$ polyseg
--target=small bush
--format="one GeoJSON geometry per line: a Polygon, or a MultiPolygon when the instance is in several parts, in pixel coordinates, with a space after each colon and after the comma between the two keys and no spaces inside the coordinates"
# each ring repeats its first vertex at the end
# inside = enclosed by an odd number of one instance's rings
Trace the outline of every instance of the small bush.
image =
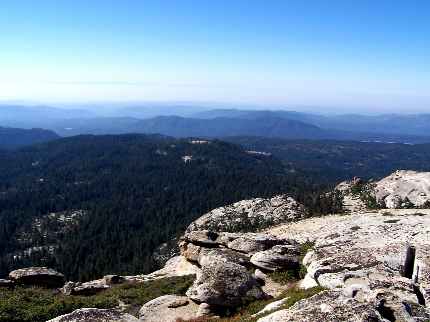
{"type": "Polygon", "coordinates": [[[291,270],[277,271],[273,272],[268,274],[268,275],[273,281],[282,285],[286,285],[298,280],[299,278],[299,270],[297,269],[289,269],[291,270]]]}
{"type": "Polygon", "coordinates": [[[304,257],[305,257],[308,252],[314,248],[315,244],[315,242],[312,242],[308,240],[300,245],[300,262],[302,262],[304,257]]]}

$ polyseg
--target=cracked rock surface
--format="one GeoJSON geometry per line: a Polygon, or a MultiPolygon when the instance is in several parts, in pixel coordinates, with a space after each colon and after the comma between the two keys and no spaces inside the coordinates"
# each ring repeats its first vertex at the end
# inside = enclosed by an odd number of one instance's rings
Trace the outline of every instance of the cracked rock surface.
{"type": "Polygon", "coordinates": [[[388,208],[398,208],[406,198],[416,207],[422,207],[426,202],[430,202],[430,172],[421,172],[400,170],[377,182],[375,186],[375,193],[376,197],[379,202],[384,202],[388,208]]]}
{"type": "Polygon", "coordinates": [[[325,217],[308,219],[298,222],[280,226],[269,230],[270,234],[282,238],[295,240],[299,242],[311,241],[315,243],[314,248],[305,257],[303,263],[309,270],[300,287],[307,288],[319,285],[330,290],[299,302],[290,309],[280,311],[260,320],[260,322],[293,321],[430,321],[430,312],[427,306],[430,300],[430,210],[419,209],[401,210],[389,209],[376,212],[364,212],[347,215],[334,215],[325,217]],[[413,255],[407,260],[407,250],[413,255]]]}
{"type": "Polygon", "coordinates": [[[77,310],[69,314],[64,315],[48,321],[47,322],[101,322],[138,322],[139,320],[131,315],[124,313],[119,312],[115,310],[87,308],[77,310]]]}
{"type": "Polygon", "coordinates": [[[285,195],[279,195],[269,199],[263,198],[258,198],[247,200],[243,200],[230,205],[217,208],[204,215],[188,226],[187,232],[198,230],[208,230],[222,232],[230,232],[255,231],[262,227],[268,227],[286,222],[303,218],[306,214],[305,208],[293,199],[285,195]]]}

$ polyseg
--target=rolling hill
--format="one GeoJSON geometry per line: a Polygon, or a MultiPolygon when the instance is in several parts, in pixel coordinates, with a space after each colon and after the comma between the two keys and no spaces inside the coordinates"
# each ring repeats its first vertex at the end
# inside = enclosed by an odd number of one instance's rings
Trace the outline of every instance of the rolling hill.
{"type": "Polygon", "coordinates": [[[288,174],[280,161],[272,157],[250,154],[237,145],[215,140],[208,142],[157,136],[135,135],[99,136],[88,135],[66,138],[9,152],[0,153],[0,277],[13,268],[37,265],[54,267],[65,273],[70,279],[90,279],[109,273],[139,273],[152,271],[156,264],[151,256],[157,246],[175,237],[193,220],[213,208],[239,200],[257,196],[269,196],[283,192],[297,193],[297,175],[288,174]]]}
{"type": "Polygon", "coordinates": [[[45,142],[57,139],[60,137],[52,131],[40,129],[26,129],[10,128],[0,127],[0,149],[13,149],[22,147],[28,145],[45,142]]]}

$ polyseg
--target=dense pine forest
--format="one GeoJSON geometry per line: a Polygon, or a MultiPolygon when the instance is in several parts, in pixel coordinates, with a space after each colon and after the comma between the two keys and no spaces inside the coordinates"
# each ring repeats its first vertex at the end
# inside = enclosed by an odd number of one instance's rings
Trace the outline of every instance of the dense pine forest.
{"type": "Polygon", "coordinates": [[[371,143],[320,141],[295,141],[259,138],[228,138],[239,145],[216,140],[206,141],[173,138],[155,135],[120,135],[94,136],[88,135],[62,139],[13,151],[0,151],[0,278],[15,268],[34,265],[47,265],[64,272],[69,279],[88,280],[108,273],[129,274],[144,273],[156,269],[159,264],[153,255],[159,245],[180,235],[190,222],[211,209],[243,199],[255,197],[267,197],[282,193],[288,193],[309,208],[312,216],[340,210],[339,197],[324,194],[339,181],[356,175],[378,178],[386,175],[395,169],[429,170],[430,145],[379,144],[371,143]],[[248,153],[249,149],[270,154],[248,153]]]}
{"type": "Polygon", "coordinates": [[[47,265],[64,272],[69,279],[87,280],[109,273],[133,274],[149,272],[157,267],[152,255],[157,246],[177,236],[190,222],[213,208],[247,198],[288,193],[309,206],[316,212],[327,212],[337,205],[330,200],[318,197],[325,187],[313,184],[309,177],[300,172],[290,173],[279,160],[273,157],[248,153],[237,145],[216,140],[208,142],[203,141],[181,140],[160,136],[130,135],[114,136],[77,136],[30,147],[14,152],[0,152],[0,275],[4,275],[13,268],[35,265],[47,265]]]}
{"type": "Polygon", "coordinates": [[[322,140],[290,140],[275,138],[251,137],[232,137],[224,139],[230,142],[242,145],[245,149],[254,150],[270,153],[276,158],[280,159],[290,171],[302,171],[312,177],[315,182],[331,184],[356,176],[368,179],[385,177],[398,169],[409,169],[419,171],[430,171],[430,144],[411,144],[389,143],[322,140]]]}
{"type": "Polygon", "coordinates": [[[57,134],[49,130],[33,128],[34,129],[25,129],[5,127],[0,127],[0,150],[10,150],[29,145],[51,141],[60,138],[57,134]]]}

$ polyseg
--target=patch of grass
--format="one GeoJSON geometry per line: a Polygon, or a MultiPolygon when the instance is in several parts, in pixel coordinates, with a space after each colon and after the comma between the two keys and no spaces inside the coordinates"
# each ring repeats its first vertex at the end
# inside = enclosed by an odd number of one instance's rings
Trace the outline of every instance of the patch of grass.
{"type": "Polygon", "coordinates": [[[14,289],[0,289],[0,322],[43,322],[61,315],[69,313],[77,309],[87,307],[104,309],[117,307],[120,300],[130,306],[130,310],[134,310],[149,301],[157,297],[167,294],[184,294],[195,278],[192,274],[189,276],[168,278],[136,284],[128,284],[116,286],[93,296],[66,296],[62,294],[55,294],[55,291],[41,288],[30,288],[18,287],[14,289]]]}
{"type": "Polygon", "coordinates": [[[296,267],[291,269],[279,271],[268,273],[268,275],[273,281],[282,285],[287,285],[297,281],[304,278],[307,272],[306,267],[302,264],[303,259],[310,250],[312,250],[316,243],[309,241],[304,242],[306,243],[301,244],[299,249],[300,253],[299,260],[300,264],[296,267]]]}
{"type": "Polygon", "coordinates": [[[308,252],[314,248],[315,244],[316,243],[308,240],[300,245],[300,262],[302,262],[304,257],[305,257],[308,252]]]}
{"type": "Polygon", "coordinates": [[[299,276],[298,275],[298,269],[289,269],[291,270],[277,271],[269,273],[268,274],[268,275],[273,281],[282,285],[286,285],[293,282],[298,280],[299,276]]]}
{"type": "Polygon", "coordinates": [[[281,309],[287,309],[294,305],[295,303],[299,301],[313,296],[325,290],[323,287],[318,286],[313,288],[307,289],[302,289],[295,287],[288,290],[282,294],[281,298],[288,298],[286,302],[287,303],[284,303],[281,309]]]}

